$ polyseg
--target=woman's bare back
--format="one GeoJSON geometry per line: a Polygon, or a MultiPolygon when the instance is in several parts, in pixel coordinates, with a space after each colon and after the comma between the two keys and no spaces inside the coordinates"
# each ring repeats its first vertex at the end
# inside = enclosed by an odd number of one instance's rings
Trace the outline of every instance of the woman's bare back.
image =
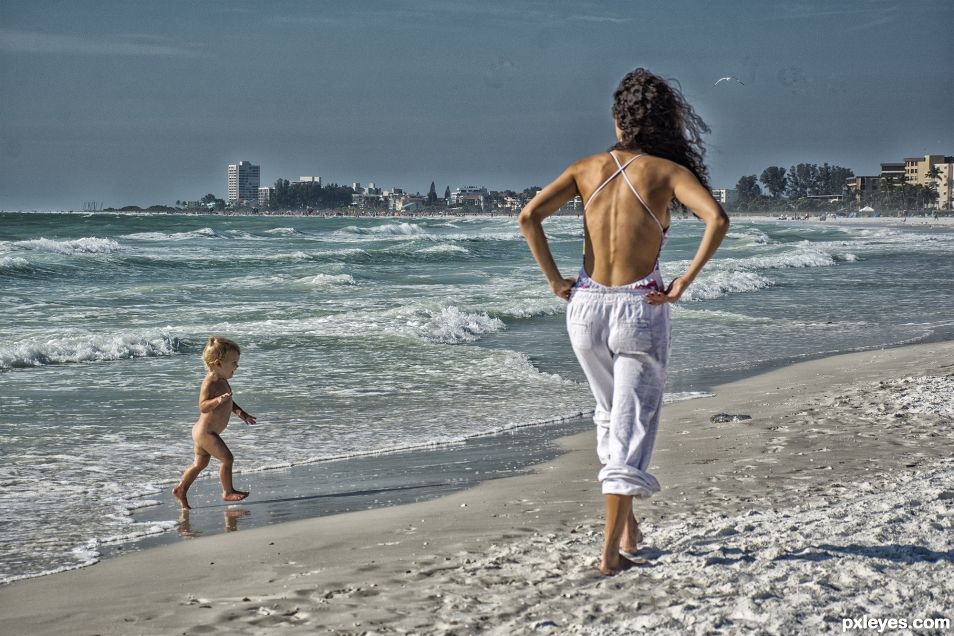
{"type": "Polygon", "coordinates": [[[672,176],[677,164],[661,158],[623,151],[613,151],[622,165],[636,157],[625,169],[625,175],[651,210],[647,210],[630,188],[623,174],[616,175],[600,190],[601,185],[620,169],[610,153],[603,153],[585,158],[576,164],[575,180],[582,199],[586,204],[584,215],[584,269],[594,281],[607,286],[621,286],[640,280],[653,272],[663,240],[662,228],[668,228],[670,221],[668,206],[673,197],[672,176]]]}

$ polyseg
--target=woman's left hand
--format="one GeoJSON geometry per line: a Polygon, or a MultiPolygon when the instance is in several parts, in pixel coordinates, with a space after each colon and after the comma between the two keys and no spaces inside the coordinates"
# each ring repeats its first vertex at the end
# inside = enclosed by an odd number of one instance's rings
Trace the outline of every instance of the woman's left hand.
{"type": "Polygon", "coordinates": [[[654,291],[648,293],[646,299],[649,304],[658,305],[666,303],[673,303],[677,302],[688,288],[689,284],[682,278],[678,277],[671,282],[664,292],[654,291]]]}

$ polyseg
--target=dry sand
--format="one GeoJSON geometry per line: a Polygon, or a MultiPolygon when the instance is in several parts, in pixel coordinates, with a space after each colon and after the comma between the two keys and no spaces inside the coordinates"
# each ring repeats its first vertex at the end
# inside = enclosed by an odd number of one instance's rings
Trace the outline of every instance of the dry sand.
{"type": "Polygon", "coordinates": [[[595,572],[601,534],[601,501],[591,433],[565,438],[567,453],[527,475],[487,482],[475,488],[429,502],[307,520],[198,539],[113,558],[89,568],[13,583],[0,589],[0,634],[538,633],[623,634],[650,628],[653,633],[841,633],[844,619],[954,619],[954,462],[950,457],[954,418],[954,341],[851,354],[805,362],[716,388],[715,396],[667,406],[652,467],[664,490],[650,501],[636,501],[647,541],[641,552],[649,564],[606,579],[595,572]],[[710,422],[719,413],[752,416],[742,421],[710,422]]]}

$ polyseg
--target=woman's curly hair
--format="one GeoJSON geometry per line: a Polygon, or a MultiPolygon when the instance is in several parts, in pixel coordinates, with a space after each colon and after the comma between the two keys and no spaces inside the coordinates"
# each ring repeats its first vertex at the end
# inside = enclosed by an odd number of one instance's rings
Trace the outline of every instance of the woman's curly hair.
{"type": "Polygon", "coordinates": [[[615,91],[612,113],[622,133],[623,139],[612,149],[625,150],[637,150],[673,161],[689,169],[705,188],[709,189],[708,170],[703,162],[704,150],[702,135],[711,132],[709,128],[686,101],[675,80],[669,82],[642,68],[637,68],[624,77],[615,91]]]}

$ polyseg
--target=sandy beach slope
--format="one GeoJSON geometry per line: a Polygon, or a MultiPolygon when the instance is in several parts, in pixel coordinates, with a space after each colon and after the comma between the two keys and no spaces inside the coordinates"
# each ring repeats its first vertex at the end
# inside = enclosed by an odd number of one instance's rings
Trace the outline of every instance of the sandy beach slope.
{"type": "MultiPolygon", "coordinates": [[[[106,560],[92,567],[0,587],[0,634],[539,633],[622,634],[649,628],[654,633],[841,633],[845,619],[954,619],[954,462],[950,454],[954,424],[954,341],[851,354],[804,362],[717,388],[713,397],[670,405],[664,413],[653,468],[664,490],[648,502],[636,502],[647,540],[641,552],[649,564],[606,579],[594,570],[601,536],[601,502],[591,434],[564,439],[567,453],[524,476],[498,480],[434,501],[295,522],[182,542],[106,560]],[[733,421],[710,421],[719,413],[751,416],[733,421]]],[[[936,628],[915,633],[946,633],[936,628]]]]}

